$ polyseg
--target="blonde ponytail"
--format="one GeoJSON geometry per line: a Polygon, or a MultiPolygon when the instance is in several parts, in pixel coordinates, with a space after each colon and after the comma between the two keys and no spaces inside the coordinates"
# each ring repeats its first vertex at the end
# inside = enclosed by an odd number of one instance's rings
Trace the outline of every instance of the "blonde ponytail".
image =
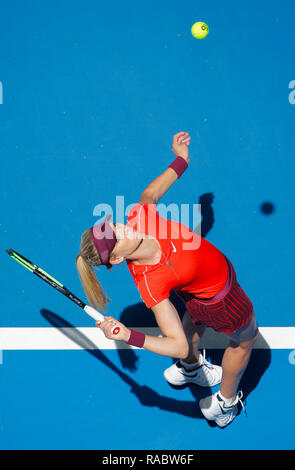
{"type": "Polygon", "coordinates": [[[99,282],[92,267],[93,266],[99,266],[101,262],[91,238],[90,229],[88,229],[82,236],[80,248],[82,252],[78,254],[76,258],[76,265],[81,281],[81,282],[90,305],[99,310],[105,312],[106,310],[106,304],[110,301],[99,282]]]}

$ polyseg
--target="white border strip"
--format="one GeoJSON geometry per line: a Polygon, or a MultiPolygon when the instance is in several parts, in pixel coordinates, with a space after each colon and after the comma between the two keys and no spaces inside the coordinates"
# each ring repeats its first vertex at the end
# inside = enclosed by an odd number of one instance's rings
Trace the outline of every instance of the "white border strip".
{"type": "MultiPolygon", "coordinates": [[[[70,350],[93,349],[109,350],[116,349],[129,349],[132,347],[121,341],[113,341],[106,338],[101,330],[92,327],[70,328],[38,327],[4,327],[0,329],[0,339],[1,349],[6,350],[70,350]]],[[[254,346],[255,349],[295,349],[295,327],[259,327],[260,335],[254,346]]],[[[207,329],[201,341],[200,348],[224,349],[228,342],[228,338],[224,335],[207,328],[207,329]]],[[[161,331],[157,328],[133,328],[146,334],[156,336],[161,336],[161,331]]]]}

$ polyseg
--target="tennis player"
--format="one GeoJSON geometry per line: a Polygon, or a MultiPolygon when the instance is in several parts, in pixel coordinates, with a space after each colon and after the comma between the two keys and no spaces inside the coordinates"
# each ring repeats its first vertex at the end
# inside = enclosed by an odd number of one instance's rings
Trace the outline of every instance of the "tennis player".
{"type": "Polygon", "coordinates": [[[164,371],[164,377],[171,384],[179,386],[187,384],[196,384],[202,387],[211,387],[221,383],[220,390],[200,400],[200,408],[205,418],[216,422],[218,426],[224,427],[231,423],[238,413],[238,402],[243,406],[242,393],[238,388],[243,373],[248,363],[253,345],[258,335],[258,330],[252,303],[238,282],[233,265],[225,255],[208,241],[181,223],[165,219],[158,214],[156,204],[188,167],[190,137],[187,132],[180,132],[173,136],[172,149],[176,157],[169,167],[144,190],[138,203],[129,211],[127,224],[111,223],[108,215],[104,222],[86,230],[82,236],[80,252],[76,259],[77,267],[86,295],[92,306],[104,311],[109,299],[99,283],[92,267],[104,265],[109,269],[125,260],[143,301],[153,312],[164,337],[155,337],[130,329],[111,316],[106,316],[104,321],[97,325],[109,339],[122,340],[129,344],[166,356],[177,358],[176,362],[164,371]],[[211,327],[217,332],[227,335],[229,342],[223,356],[221,367],[208,362],[205,357],[198,349],[199,341],[206,327],[211,327]],[[181,323],[177,310],[168,298],[173,289],[186,305],[186,312],[181,323]],[[114,324],[120,325],[120,333],[115,336],[110,332],[114,324]]]}

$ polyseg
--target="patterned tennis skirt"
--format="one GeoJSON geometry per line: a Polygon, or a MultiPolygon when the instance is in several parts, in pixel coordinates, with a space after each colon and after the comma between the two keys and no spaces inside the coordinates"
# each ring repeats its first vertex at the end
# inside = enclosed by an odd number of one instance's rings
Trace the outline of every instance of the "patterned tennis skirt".
{"type": "Polygon", "coordinates": [[[222,290],[215,296],[210,299],[200,299],[188,293],[180,291],[174,291],[185,303],[187,312],[195,325],[204,324],[212,328],[216,331],[228,334],[232,334],[246,325],[252,316],[253,312],[253,305],[248,297],[237,281],[234,267],[227,257],[225,257],[228,265],[228,275],[226,283],[222,290]]]}

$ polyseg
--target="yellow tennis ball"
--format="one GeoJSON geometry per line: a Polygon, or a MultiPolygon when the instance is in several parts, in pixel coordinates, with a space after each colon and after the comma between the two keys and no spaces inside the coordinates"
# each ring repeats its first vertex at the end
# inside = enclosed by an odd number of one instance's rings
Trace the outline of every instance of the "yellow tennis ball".
{"type": "Polygon", "coordinates": [[[209,31],[208,25],[206,23],[202,22],[197,22],[195,23],[194,23],[191,29],[191,32],[194,37],[198,39],[202,39],[206,37],[208,35],[209,31]]]}

